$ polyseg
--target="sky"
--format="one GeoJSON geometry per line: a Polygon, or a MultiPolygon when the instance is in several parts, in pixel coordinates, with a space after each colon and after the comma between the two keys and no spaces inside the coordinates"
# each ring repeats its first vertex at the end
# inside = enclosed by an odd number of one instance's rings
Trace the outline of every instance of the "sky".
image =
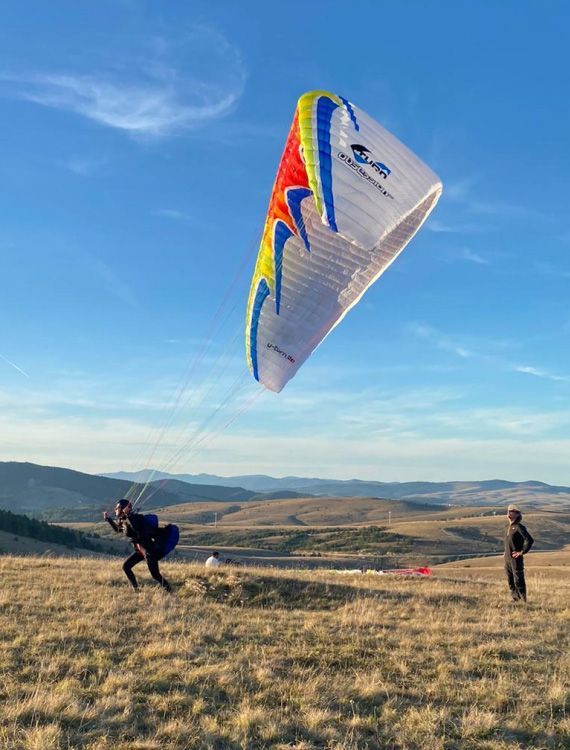
{"type": "Polygon", "coordinates": [[[569,214],[570,130],[568,29],[570,8],[566,2],[436,0],[292,2],[101,0],[20,1],[0,7],[0,259],[0,459],[63,466],[93,473],[152,467],[176,473],[301,475],[386,481],[508,479],[570,485],[570,221],[569,214]],[[273,181],[298,97],[311,89],[333,90],[357,104],[423,158],[443,180],[444,194],[422,231],[279,395],[261,390],[247,370],[243,339],[247,295],[273,181]]]}

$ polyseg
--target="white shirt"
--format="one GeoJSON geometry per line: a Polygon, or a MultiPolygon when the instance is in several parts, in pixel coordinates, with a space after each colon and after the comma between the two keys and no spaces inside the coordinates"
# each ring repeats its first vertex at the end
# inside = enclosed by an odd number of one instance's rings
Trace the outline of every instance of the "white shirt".
{"type": "Polygon", "coordinates": [[[216,567],[220,566],[221,562],[219,558],[212,555],[206,560],[205,565],[207,567],[216,567]]]}

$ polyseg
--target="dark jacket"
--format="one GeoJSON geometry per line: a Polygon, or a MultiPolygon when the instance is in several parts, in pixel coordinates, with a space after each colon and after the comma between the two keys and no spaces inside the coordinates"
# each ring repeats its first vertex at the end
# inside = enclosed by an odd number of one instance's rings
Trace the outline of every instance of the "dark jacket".
{"type": "Polygon", "coordinates": [[[518,521],[509,525],[505,537],[505,558],[512,558],[512,552],[521,552],[525,554],[530,550],[534,542],[534,540],[524,525],[518,521]]]}
{"type": "Polygon", "coordinates": [[[123,534],[130,539],[131,543],[136,547],[141,546],[145,551],[154,551],[155,543],[153,536],[153,532],[146,521],[143,514],[131,513],[126,518],[121,519],[117,522],[109,517],[107,519],[112,528],[117,532],[123,534]]]}

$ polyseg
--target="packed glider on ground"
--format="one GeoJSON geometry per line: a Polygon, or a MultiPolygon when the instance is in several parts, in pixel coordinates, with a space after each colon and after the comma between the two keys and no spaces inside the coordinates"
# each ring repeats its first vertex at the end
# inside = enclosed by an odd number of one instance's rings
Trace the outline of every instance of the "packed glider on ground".
{"type": "Polygon", "coordinates": [[[325,337],[401,252],[433,209],[443,189],[438,176],[384,128],[347,100],[331,93],[317,91],[305,94],[299,100],[275,181],[249,296],[246,321],[246,347],[248,362],[254,377],[268,389],[279,392],[325,337]]]}

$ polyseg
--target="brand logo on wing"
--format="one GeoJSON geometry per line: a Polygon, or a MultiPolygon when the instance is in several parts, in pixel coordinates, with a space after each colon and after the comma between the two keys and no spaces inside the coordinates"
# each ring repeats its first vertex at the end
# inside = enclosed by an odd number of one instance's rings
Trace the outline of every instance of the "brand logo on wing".
{"type": "Polygon", "coordinates": [[[351,148],[356,161],[361,164],[367,164],[385,179],[390,175],[391,169],[381,162],[375,160],[370,150],[365,146],[358,144],[351,144],[351,148]]]}
{"type": "Polygon", "coordinates": [[[282,350],[276,345],[270,342],[266,343],[267,348],[272,350],[282,357],[286,359],[291,363],[295,363],[295,359],[291,355],[286,352],[282,350]]]}

